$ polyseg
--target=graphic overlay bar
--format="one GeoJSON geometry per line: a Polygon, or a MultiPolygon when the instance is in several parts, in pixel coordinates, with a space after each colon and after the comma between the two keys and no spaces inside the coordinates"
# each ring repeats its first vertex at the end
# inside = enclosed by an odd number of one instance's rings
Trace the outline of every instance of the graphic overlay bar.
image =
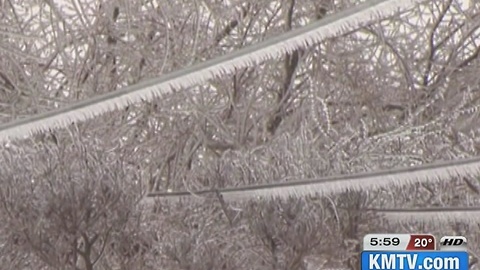
{"type": "Polygon", "coordinates": [[[436,270],[443,270],[447,269],[454,270],[468,270],[468,253],[464,251],[363,251],[361,255],[361,270],[396,270],[400,269],[409,270],[423,270],[427,269],[436,270]]]}
{"type": "Polygon", "coordinates": [[[443,236],[440,241],[440,250],[443,251],[467,251],[467,241],[466,237],[462,236],[443,236]]]}
{"type": "Polygon", "coordinates": [[[433,235],[427,234],[366,234],[363,240],[363,250],[366,251],[432,251],[436,249],[435,238],[433,235]]]}

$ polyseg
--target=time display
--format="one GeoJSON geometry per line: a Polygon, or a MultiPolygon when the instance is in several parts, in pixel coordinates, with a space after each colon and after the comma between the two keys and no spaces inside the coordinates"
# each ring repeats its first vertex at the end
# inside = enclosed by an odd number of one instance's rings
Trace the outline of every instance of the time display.
{"type": "Polygon", "coordinates": [[[370,240],[370,245],[373,246],[398,246],[400,243],[400,238],[396,237],[380,237],[382,238],[376,237],[371,237],[370,240]]]}

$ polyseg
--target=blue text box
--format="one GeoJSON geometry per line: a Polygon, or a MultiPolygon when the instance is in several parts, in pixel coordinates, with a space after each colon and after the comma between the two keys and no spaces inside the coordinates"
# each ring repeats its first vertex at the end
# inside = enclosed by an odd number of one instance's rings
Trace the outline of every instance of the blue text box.
{"type": "Polygon", "coordinates": [[[420,251],[416,252],[412,251],[364,251],[361,255],[361,270],[468,270],[468,253],[464,251],[420,251]]]}

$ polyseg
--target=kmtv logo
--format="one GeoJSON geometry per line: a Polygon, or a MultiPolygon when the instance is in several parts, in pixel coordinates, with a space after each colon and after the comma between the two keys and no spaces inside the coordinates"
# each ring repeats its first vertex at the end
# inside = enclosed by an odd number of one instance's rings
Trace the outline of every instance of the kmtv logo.
{"type": "Polygon", "coordinates": [[[449,251],[467,251],[467,241],[466,237],[460,236],[443,236],[440,241],[440,250],[449,251]]]}

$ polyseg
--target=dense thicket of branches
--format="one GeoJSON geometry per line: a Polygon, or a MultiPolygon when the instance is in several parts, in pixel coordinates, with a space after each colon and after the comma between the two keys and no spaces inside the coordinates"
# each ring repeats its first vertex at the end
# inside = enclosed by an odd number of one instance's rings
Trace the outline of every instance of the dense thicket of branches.
{"type": "MultiPolygon", "coordinates": [[[[159,200],[152,206],[143,204],[141,199],[147,191],[192,190],[284,181],[413,165],[479,155],[480,45],[480,4],[473,1],[436,0],[398,16],[303,50],[293,51],[281,58],[239,70],[235,74],[99,117],[67,128],[4,144],[0,153],[0,215],[0,265],[6,269],[320,269],[326,267],[357,269],[362,236],[371,232],[422,232],[466,235],[471,243],[479,243],[478,224],[407,223],[391,222],[367,208],[479,205],[480,184],[475,175],[468,178],[453,178],[447,183],[422,184],[377,190],[351,191],[333,196],[228,203],[218,196],[173,202],[159,200]]],[[[80,1],[26,1],[0,1],[0,119],[3,123],[107,92],[215,57],[303,25],[353,5],[357,1],[303,0],[277,1],[189,1],[80,1]]],[[[480,256],[478,246],[471,244],[471,253],[474,263],[480,256]]]]}

